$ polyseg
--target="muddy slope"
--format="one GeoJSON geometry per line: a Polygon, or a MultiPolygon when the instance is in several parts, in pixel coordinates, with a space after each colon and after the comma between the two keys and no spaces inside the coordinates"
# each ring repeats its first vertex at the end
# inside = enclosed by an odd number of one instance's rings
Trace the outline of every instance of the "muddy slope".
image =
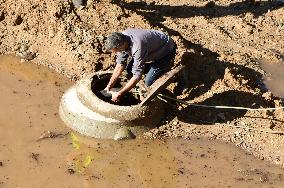
{"type": "MultiPolygon", "coordinates": [[[[217,2],[176,0],[136,2],[132,1],[100,1],[87,0],[84,6],[76,8],[71,1],[39,1],[24,1],[0,0],[0,53],[6,54],[11,53],[33,62],[45,65],[71,78],[76,79],[87,73],[108,68],[114,58],[111,54],[103,53],[103,41],[105,36],[114,31],[120,31],[130,27],[160,29],[171,35],[178,45],[177,63],[181,61],[188,65],[187,74],[189,90],[182,95],[174,83],[170,88],[178,98],[193,103],[212,105],[219,105],[240,106],[254,108],[278,107],[283,105],[281,99],[268,91],[262,82],[262,78],[266,73],[259,65],[258,60],[263,59],[272,63],[282,63],[284,51],[284,12],[283,3],[277,2],[259,2],[253,3],[221,0],[217,2]]],[[[174,137],[208,136],[214,139],[218,138],[232,142],[258,156],[272,161],[279,164],[284,164],[284,143],[282,134],[266,133],[273,131],[284,131],[284,110],[268,111],[218,110],[180,106],[170,108],[171,112],[161,127],[157,128],[146,134],[147,138],[174,137]]]]}
{"type": "Polygon", "coordinates": [[[108,66],[110,58],[110,54],[104,54],[102,45],[104,37],[111,32],[125,29],[130,26],[133,27],[150,28],[150,25],[143,21],[143,17],[135,14],[130,14],[118,6],[105,1],[100,2],[92,1],[88,1],[86,7],[75,8],[71,1],[60,0],[54,1],[1,1],[0,4],[1,15],[0,24],[0,36],[1,40],[0,53],[14,53],[26,59],[32,59],[35,57],[34,61],[42,64],[47,65],[61,73],[73,78],[79,77],[86,72],[90,72],[99,70],[108,66]]]}

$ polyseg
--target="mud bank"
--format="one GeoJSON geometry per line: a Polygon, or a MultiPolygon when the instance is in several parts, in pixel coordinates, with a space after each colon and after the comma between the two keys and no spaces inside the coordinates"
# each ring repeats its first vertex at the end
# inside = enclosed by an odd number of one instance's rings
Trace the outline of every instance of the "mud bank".
{"type": "MultiPolygon", "coordinates": [[[[104,53],[103,46],[104,36],[114,31],[120,31],[130,27],[149,28],[162,30],[169,33],[179,46],[176,63],[181,61],[188,66],[188,78],[189,90],[183,94],[179,92],[176,84],[172,84],[169,88],[177,98],[192,103],[214,105],[229,105],[255,108],[276,107],[283,106],[283,103],[279,97],[273,95],[262,83],[262,78],[266,73],[259,65],[258,60],[265,59],[272,63],[280,62],[284,52],[284,19],[284,10],[282,2],[259,2],[252,4],[247,2],[231,1],[222,0],[217,2],[197,1],[148,1],[144,2],[120,1],[97,1],[87,0],[85,6],[75,8],[71,1],[22,1],[0,0],[0,54],[15,54],[34,63],[45,65],[70,78],[77,79],[90,72],[107,69],[112,65],[114,56],[104,53]]],[[[147,133],[144,137],[151,138],[206,136],[215,139],[220,139],[231,142],[261,158],[266,159],[278,164],[284,165],[284,147],[283,135],[279,134],[264,133],[258,130],[279,131],[284,131],[284,114],[283,110],[257,112],[255,111],[216,110],[175,106],[170,109],[167,117],[161,126],[147,133]]]]}

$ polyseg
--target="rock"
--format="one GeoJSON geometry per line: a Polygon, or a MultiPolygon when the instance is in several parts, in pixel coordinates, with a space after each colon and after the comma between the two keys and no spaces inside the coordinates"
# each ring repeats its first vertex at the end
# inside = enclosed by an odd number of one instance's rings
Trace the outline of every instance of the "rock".
{"type": "Polygon", "coordinates": [[[25,52],[21,52],[17,53],[17,57],[18,55],[21,59],[28,60],[28,61],[34,59],[36,56],[36,54],[32,52],[26,51],[25,52]]]}
{"type": "Polygon", "coordinates": [[[275,107],[283,107],[283,105],[284,105],[282,100],[280,99],[276,100],[274,100],[275,107]]]}
{"type": "Polygon", "coordinates": [[[119,0],[109,0],[110,3],[115,4],[119,3],[121,1],[119,0]]]}
{"type": "Polygon", "coordinates": [[[156,3],[157,2],[153,1],[146,4],[149,6],[152,6],[156,4],[156,3]]]}
{"type": "Polygon", "coordinates": [[[71,175],[75,173],[75,170],[71,168],[70,168],[68,169],[67,170],[70,175],[71,175]]]}
{"type": "Polygon", "coordinates": [[[147,3],[143,0],[133,0],[134,3],[142,5],[145,5],[147,3]]]}
{"type": "Polygon", "coordinates": [[[21,47],[21,45],[17,43],[18,44],[14,44],[12,50],[14,51],[18,51],[21,47]]]}
{"type": "Polygon", "coordinates": [[[82,34],[82,32],[80,28],[76,28],[75,31],[76,36],[81,36],[82,34]]]}
{"type": "Polygon", "coordinates": [[[93,7],[95,2],[90,0],[87,0],[86,5],[89,9],[90,8],[93,7]]]}
{"type": "Polygon", "coordinates": [[[48,34],[49,38],[53,38],[55,36],[55,32],[53,28],[51,27],[49,27],[48,30],[48,34]]]}
{"type": "Polygon", "coordinates": [[[38,153],[31,153],[31,158],[35,160],[36,161],[38,161],[39,155],[38,153]]]}
{"type": "Polygon", "coordinates": [[[284,0],[274,0],[275,2],[279,2],[284,3],[284,0]]]}
{"type": "Polygon", "coordinates": [[[214,7],[215,6],[215,2],[213,1],[211,1],[207,3],[206,2],[205,7],[210,8],[214,7]]]}
{"type": "Polygon", "coordinates": [[[4,20],[5,19],[5,15],[4,12],[0,12],[0,22],[4,20]]]}
{"type": "Polygon", "coordinates": [[[19,25],[23,22],[23,18],[19,15],[17,15],[17,16],[13,23],[14,26],[19,25]]]}
{"type": "Polygon", "coordinates": [[[179,124],[177,123],[179,122],[175,121],[171,124],[175,126],[179,124]]]}
{"type": "Polygon", "coordinates": [[[119,140],[130,139],[134,139],[136,136],[127,128],[120,128],[117,132],[114,137],[114,140],[119,140]]]}
{"type": "Polygon", "coordinates": [[[220,113],[216,115],[220,118],[222,118],[220,119],[224,121],[226,118],[224,113],[220,113]]]}
{"type": "Polygon", "coordinates": [[[20,46],[19,50],[20,52],[24,52],[28,50],[29,48],[28,44],[24,43],[23,42],[20,46]]]}
{"type": "Polygon", "coordinates": [[[101,35],[99,35],[95,37],[96,39],[102,42],[107,38],[101,35]]]}
{"type": "Polygon", "coordinates": [[[73,5],[77,8],[77,7],[84,6],[85,2],[84,0],[72,0],[73,5]]]}
{"type": "Polygon", "coordinates": [[[268,92],[263,93],[262,97],[266,100],[268,101],[272,100],[273,94],[272,96],[272,92],[268,91],[268,92]]]}
{"type": "Polygon", "coordinates": [[[17,45],[13,48],[19,52],[16,53],[17,57],[18,55],[21,59],[28,60],[28,61],[34,59],[36,56],[37,55],[29,50],[29,45],[27,43],[24,43],[17,45]]]}

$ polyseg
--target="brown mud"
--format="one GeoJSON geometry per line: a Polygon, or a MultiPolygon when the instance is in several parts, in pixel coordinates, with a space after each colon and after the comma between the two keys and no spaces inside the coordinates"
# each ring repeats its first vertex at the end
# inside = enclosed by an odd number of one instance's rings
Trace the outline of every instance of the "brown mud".
{"type": "Polygon", "coordinates": [[[76,184],[79,179],[73,178],[64,172],[69,168],[65,160],[65,155],[72,151],[68,144],[68,140],[66,134],[69,130],[61,121],[58,115],[58,107],[61,96],[64,91],[71,83],[64,77],[51,72],[48,68],[40,67],[29,62],[21,63],[18,58],[5,57],[0,56],[0,105],[0,136],[1,140],[0,149],[0,160],[2,164],[0,167],[0,187],[65,187],[67,181],[72,184],[76,184]],[[58,179],[66,181],[58,181],[58,179]]]}
{"type": "MultiPolygon", "coordinates": [[[[284,12],[283,3],[274,1],[261,1],[254,3],[247,1],[236,1],[222,0],[214,2],[203,1],[171,0],[144,1],[138,2],[131,1],[87,0],[85,6],[75,8],[70,0],[42,1],[22,1],[0,0],[0,54],[16,54],[22,58],[38,64],[44,65],[72,79],[77,79],[88,73],[99,70],[108,69],[112,64],[114,56],[104,52],[103,47],[104,36],[114,31],[121,31],[129,27],[158,29],[168,33],[176,41],[178,48],[176,63],[181,62],[189,66],[186,72],[189,90],[182,95],[176,84],[172,84],[169,88],[177,98],[192,103],[211,105],[219,105],[240,106],[254,108],[279,107],[283,106],[283,101],[264,86],[262,79],[266,72],[261,67],[258,61],[263,58],[272,63],[281,60],[284,48],[284,12]]],[[[262,159],[266,159],[283,166],[284,162],[284,141],[283,134],[274,134],[270,131],[284,132],[284,110],[268,111],[218,110],[174,105],[168,107],[168,115],[161,126],[145,134],[146,138],[157,138],[178,137],[189,138],[193,136],[224,140],[230,142],[262,159]]]]}
{"type": "Polygon", "coordinates": [[[89,188],[98,187],[102,188],[115,187],[177,187],[216,186],[251,187],[255,186],[262,187],[284,187],[284,180],[283,169],[266,161],[262,161],[230,144],[204,139],[183,139],[153,140],[138,138],[134,140],[124,141],[101,140],[82,137],[70,131],[60,120],[57,113],[58,105],[61,96],[65,89],[69,87],[71,82],[46,68],[25,62],[21,62],[16,58],[4,56],[0,57],[0,101],[1,105],[0,112],[0,136],[1,140],[0,151],[0,188],[17,187],[59,187],[89,188]]]}
{"type": "Polygon", "coordinates": [[[139,139],[124,141],[105,141],[80,137],[73,134],[73,143],[78,148],[67,157],[73,164],[70,168],[85,178],[85,186],[90,188],[95,187],[175,187],[239,187],[282,187],[284,184],[284,176],[280,167],[276,168],[271,163],[257,159],[253,156],[235,147],[231,144],[227,144],[216,141],[195,138],[190,140],[184,139],[150,140],[139,139]]]}
{"type": "MultiPolygon", "coordinates": [[[[267,88],[275,95],[283,99],[284,99],[284,89],[283,85],[284,81],[284,74],[283,76],[284,68],[284,59],[281,61],[274,63],[264,60],[260,60],[261,66],[266,72],[267,73],[264,78],[264,82],[267,88]]],[[[284,55],[282,56],[284,57],[284,55]]]]}

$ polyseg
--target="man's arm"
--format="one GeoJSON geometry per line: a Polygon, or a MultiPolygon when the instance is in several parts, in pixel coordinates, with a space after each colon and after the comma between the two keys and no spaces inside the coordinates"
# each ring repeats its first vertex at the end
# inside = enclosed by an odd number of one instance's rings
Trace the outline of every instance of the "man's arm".
{"type": "Polygon", "coordinates": [[[112,101],[116,102],[119,101],[122,96],[129,91],[140,81],[141,77],[139,77],[133,76],[121,90],[117,92],[113,92],[112,95],[112,101]]]}
{"type": "Polygon", "coordinates": [[[114,71],[109,82],[106,87],[105,90],[109,92],[109,91],[114,85],[119,77],[122,73],[125,67],[121,64],[117,63],[115,67],[114,71]]]}
{"type": "Polygon", "coordinates": [[[129,91],[139,82],[141,78],[137,78],[136,76],[133,76],[127,83],[118,93],[122,94],[123,95],[129,91]]]}

